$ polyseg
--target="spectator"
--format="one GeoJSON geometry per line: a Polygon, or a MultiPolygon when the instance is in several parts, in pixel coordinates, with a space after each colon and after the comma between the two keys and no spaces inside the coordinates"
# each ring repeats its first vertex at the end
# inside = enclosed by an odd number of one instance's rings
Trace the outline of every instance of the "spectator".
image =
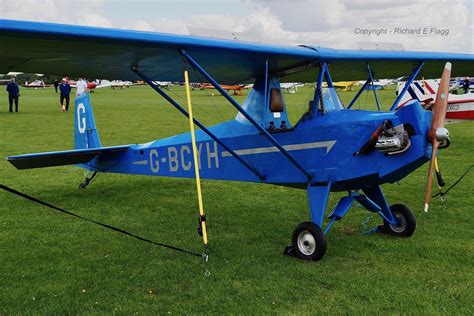
{"type": "Polygon", "coordinates": [[[61,83],[59,87],[60,91],[60,104],[63,112],[67,112],[69,108],[70,97],[71,87],[66,79],[67,78],[63,78],[61,83]],[[64,106],[64,102],[65,100],[65,104],[64,106]]]}
{"type": "Polygon", "coordinates": [[[19,87],[14,78],[11,78],[10,83],[6,86],[6,91],[8,91],[9,103],[9,112],[13,112],[12,106],[14,101],[15,105],[15,112],[18,112],[18,103],[20,94],[19,93],[19,87]]]}
{"type": "Polygon", "coordinates": [[[59,92],[58,91],[59,83],[57,79],[55,79],[54,84],[55,93],[59,92]]]}
{"type": "Polygon", "coordinates": [[[463,82],[463,90],[464,94],[467,94],[469,91],[470,84],[470,80],[469,78],[465,78],[465,80],[463,82]]]}

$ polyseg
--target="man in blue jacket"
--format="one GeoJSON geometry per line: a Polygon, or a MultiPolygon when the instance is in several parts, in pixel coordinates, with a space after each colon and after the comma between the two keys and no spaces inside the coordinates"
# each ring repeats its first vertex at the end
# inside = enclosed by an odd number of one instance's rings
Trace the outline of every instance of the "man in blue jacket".
{"type": "Polygon", "coordinates": [[[66,78],[63,78],[61,83],[59,87],[60,91],[60,102],[63,113],[64,112],[68,111],[69,107],[70,97],[71,87],[68,82],[66,78]],[[64,101],[66,101],[65,104],[64,106],[64,101]]]}
{"type": "Polygon", "coordinates": [[[11,78],[10,83],[7,85],[6,90],[8,92],[9,102],[9,112],[13,112],[12,107],[14,101],[15,104],[15,112],[18,112],[18,103],[20,94],[19,93],[19,87],[14,78],[11,78]]]}

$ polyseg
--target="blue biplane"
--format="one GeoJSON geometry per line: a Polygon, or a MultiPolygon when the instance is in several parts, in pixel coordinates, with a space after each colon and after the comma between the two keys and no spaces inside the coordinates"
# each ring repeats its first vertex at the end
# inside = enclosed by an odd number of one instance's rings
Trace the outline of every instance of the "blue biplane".
{"type": "MultiPolygon", "coordinates": [[[[127,80],[143,80],[182,114],[189,117],[189,112],[158,86],[153,81],[183,81],[183,70],[192,69],[190,81],[202,82],[202,78],[212,84],[238,112],[235,119],[209,127],[194,119],[200,130],[196,132],[198,164],[202,178],[207,179],[257,182],[306,189],[311,219],[297,226],[292,235],[292,251],[299,259],[318,260],[324,256],[326,249],[325,237],[334,222],[342,219],[355,201],[383,219],[383,230],[393,235],[407,237],[413,234],[416,224],[413,212],[401,203],[389,206],[381,189],[381,184],[399,181],[431,159],[425,210],[428,206],[437,149],[449,145],[448,131],[443,127],[451,64],[455,77],[474,74],[474,55],[432,52],[335,50],[316,46],[281,46],[145,32],[7,20],[0,20],[0,72],[17,71],[36,72],[93,78],[109,78],[127,80]],[[407,83],[388,112],[381,112],[375,89],[374,93],[378,111],[355,110],[351,108],[366,87],[373,85],[374,77],[395,78],[408,74],[407,83]],[[309,102],[307,111],[296,124],[291,125],[279,82],[317,82],[313,100],[309,102]],[[418,74],[428,78],[438,77],[443,72],[442,80],[433,112],[425,111],[416,100],[394,112],[396,106],[418,74]],[[342,105],[331,80],[355,80],[368,79],[348,105],[342,105]],[[229,95],[219,84],[255,83],[242,105],[229,95]],[[347,191],[347,196],[341,198],[329,215],[329,223],[322,227],[329,195],[332,191],[347,191]]],[[[75,149],[71,150],[13,156],[7,158],[16,168],[23,169],[67,165],[78,165],[94,174],[100,172],[195,178],[190,132],[143,144],[103,147],[95,123],[89,94],[85,94],[75,100],[74,131],[75,149]]],[[[91,178],[86,177],[84,188],[91,178]]]]}

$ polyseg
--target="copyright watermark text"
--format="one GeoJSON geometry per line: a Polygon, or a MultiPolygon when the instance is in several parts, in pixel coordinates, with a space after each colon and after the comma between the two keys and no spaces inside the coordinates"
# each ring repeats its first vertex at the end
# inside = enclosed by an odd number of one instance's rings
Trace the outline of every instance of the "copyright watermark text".
{"type": "Polygon", "coordinates": [[[450,32],[449,28],[427,27],[410,28],[408,27],[396,27],[390,28],[386,27],[376,28],[368,28],[356,27],[354,30],[354,34],[362,36],[373,36],[396,35],[412,35],[435,36],[449,36],[450,32]]]}

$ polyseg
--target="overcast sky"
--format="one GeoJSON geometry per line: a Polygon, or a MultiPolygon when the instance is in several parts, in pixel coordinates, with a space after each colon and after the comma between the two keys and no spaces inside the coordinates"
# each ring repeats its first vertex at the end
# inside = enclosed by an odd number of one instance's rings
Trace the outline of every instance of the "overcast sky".
{"type": "Polygon", "coordinates": [[[246,37],[256,41],[277,43],[318,45],[339,48],[358,48],[357,42],[380,42],[401,43],[406,50],[417,50],[463,52],[474,53],[473,46],[474,29],[473,22],[474,0],[286,0],[219,0],[175,0],[171,1],[149,0],[0,0],[0,18],[51,22],[143,30],[169,33],[188,34],[188,26],[247,33],[246,37]],[[429,34],[395,34],[397,29],[422,29],[429,34]],[[380,35],[370,35],[356,34],[366,30],[382,30],[380,35]],[[387,34],[382,34],[385,28],[387,34]]]}

